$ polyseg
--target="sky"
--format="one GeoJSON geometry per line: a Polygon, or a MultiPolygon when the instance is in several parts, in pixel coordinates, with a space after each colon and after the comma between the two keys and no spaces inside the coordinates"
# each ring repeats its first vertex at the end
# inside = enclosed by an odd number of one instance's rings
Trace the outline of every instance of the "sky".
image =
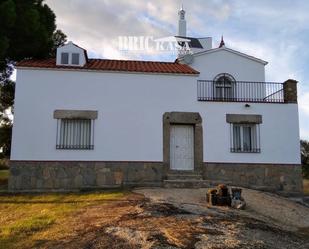
{"type": "Polygon", "coordinates": [[[178,11],[182,4],[186,12],[187,28],[187,35],[195,37],[213,37],[213,47],[217,47],[223,34],[226,46],[270,62],[266,67],[266,81],[283,82],[290,78],[298,81],[298,91],[300,126],[300,135],[302,139],[309,139],[309,51],[307,47],[309,43],[309,0],[303,0],[172,0],[129,0],[46,0],[46,2],[56,14],[57,27],[65,33],[71,41],[88,50],[89,57],[115,59],[128,59],[173,61],[175,56],[165,53],[159,53],[155,51],[146,51],[138,53],[124,53],[119,50],[118,36],[150,36],[157,38],[176,35],[178,23],[178,11]]]}

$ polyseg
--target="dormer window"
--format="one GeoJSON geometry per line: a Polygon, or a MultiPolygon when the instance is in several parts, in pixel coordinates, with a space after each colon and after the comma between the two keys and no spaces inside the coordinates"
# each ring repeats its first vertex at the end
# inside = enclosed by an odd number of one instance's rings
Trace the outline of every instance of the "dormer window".
{"type": "Polygon", "coordinates": [[[61,64],[65,64],[65,65],[69,64],[69,53],[61,53],[61,64]]]}
{"type": "Polygon", "coordinates": [[[58,48],[57,49],[56,61],[56,65],[62,66],[75,67],[83,67],[88,61],[87,52],[86,50],[71,42],[68,42],[68,43],[58,48]]]}
{"type": "Polygon", "coordinates": [[[79,65],[80,64],[79,59],[79,53],[72,53],[72,59],[71,64],[74,65],[79,65]]]}

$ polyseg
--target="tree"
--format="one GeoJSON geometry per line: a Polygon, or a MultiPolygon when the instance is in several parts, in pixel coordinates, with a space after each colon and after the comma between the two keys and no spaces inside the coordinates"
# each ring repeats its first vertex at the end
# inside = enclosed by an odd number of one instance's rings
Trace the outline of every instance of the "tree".
{"type": "Polygon", "coordinates": [[[2,156],[0,156],[0,158],[5,157],[10,155],[11,143],[12,126],[10,125],[5,124],[1,126],[0,131],[0,148],[2,148],[2,156]]]}
{"type": "Polygon", "coordinates": [[[0,147],[2,150],[2,154],[0,158],[4,157],[8,157],[10,155],[11,143],[12,125],[12,121],[8,115],[7,114],[7,110],[11,110],[11,113],[13,113],[14,94],[15,90],[15,82],[12,81],[8,79],[7,79],[1,84],[0,85],[0,147]]]}
{"type": "Polygon", "coordinates": [[[57,48],[65,44],[67,40],[67,36],[60,30],[56,30],[53,34],[52,38],[53,42],[53,48],[52,48],[50,56],[53,57],[57,56],[56,55],[56,52],[57,48]]]}
{"type": "Polygon", "coordinates": [[[0,148],[4,148],[7,153],[9,152],[12,122],[5,113],[9,109],[13,110],[15,82],[10,80],[16,61],[28,58],[45,58],[55,56],[56,47],[65,43],[66,39],[66,35],[60,30],[56,30],[55,15],[48,5],[42,0],[1,0],[0,3],[0,148]]]}
{"type": "Polygon", "coordinates": [[[301,159],[303,175],[305,178],[309,178],[309,141],[303,140],[300,141],[301,147],[301,159]]]}

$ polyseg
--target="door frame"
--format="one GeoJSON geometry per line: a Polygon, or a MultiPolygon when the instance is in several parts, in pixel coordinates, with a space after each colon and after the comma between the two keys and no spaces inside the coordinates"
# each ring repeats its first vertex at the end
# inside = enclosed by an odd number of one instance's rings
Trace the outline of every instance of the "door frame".
{"type": "Polygon", "coordinates": [[[195,112],[166,112],[163,116],[163,163],[165,175],[172,171],[176,171],[170,169],[170,127],[172,124],[193,125],[194,127],[194,172],[201,174],[203,173],[203,136],[202,119],[199,113],[195,112]]]}

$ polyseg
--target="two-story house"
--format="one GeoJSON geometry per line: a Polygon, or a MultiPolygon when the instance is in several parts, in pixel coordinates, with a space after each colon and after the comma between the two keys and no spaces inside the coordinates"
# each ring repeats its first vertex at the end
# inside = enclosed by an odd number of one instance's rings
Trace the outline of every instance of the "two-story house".
{"type": "MultiPolygon", "coordinates": [[[[88,58],[86,50],[70,42],[58,49],[56,58],[40,60],[23,60],[17,64],[17,76],[9,187],[9,191],[61,191],[126,186],[207,186],[212,183],[224,183],[291,194],[299,194],[302,190],[300,159],[297,93],[296,81],[290,80],[279,83],[265,82],[265,61],[226,47],[222,38],[220,45],[213,48],[211,39],[188,38],[193,52],[179,57],[173,62],[114,60],[88,58]]],[[[179,37],[186,37],[185,11],[180,10],[179,37]]]]}

